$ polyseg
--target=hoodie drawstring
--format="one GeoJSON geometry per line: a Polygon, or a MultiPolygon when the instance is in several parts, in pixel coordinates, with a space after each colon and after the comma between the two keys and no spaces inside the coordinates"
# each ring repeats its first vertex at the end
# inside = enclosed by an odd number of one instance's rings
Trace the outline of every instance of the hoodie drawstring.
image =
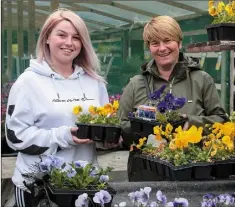
{"type": "Polygon", "coordinates": [[[53,83],[54,88],[56,92],[58,99],[60,98],[59,94],[56,89],[55,82],[55,75],[53,74],[49,75],[51,76],[53,83]]]}

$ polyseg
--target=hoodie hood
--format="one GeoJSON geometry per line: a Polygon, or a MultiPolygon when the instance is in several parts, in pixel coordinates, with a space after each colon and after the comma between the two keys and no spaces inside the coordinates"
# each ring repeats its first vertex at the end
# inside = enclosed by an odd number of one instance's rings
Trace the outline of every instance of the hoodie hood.
{"type": "Polygon", "coordinates": [[[80,67],[76,65],[75,66],[74,72],[69,77],[65,78],[61,75],[52,70],[50,66],[49,66],[47,62],[43,61],[41,62],[43,63],[38,62],[38,60],[36,59],[31,59],[30,62],[30,66],[24,71],[32,71],[40,75],[48,77],[53,77],[53,79],[61,80],[66,79],[75,79],[79,78],[80,75],[84,75],[85,73],[82,67],[80,67]]]}
{"type": "Polygon", "coordinates": [[[57,80],[70,80],[79,79],[79,83],[81,91],[84,93],[83,91],[84,91],[81,83],[80,82],[80,77],[84,75],[85,73],[82,67],[80,67],[76,65],[75,66],[74,72],[69,77],[65,78],[61,75],[52,70],[50,66],[49,66],[47,62],[43,61],[40,63],[35,59],[31,59],[29,68],[26,69],[25,72],[30,71],[37,73],[37,74],[51,78],[52,82],[53,82],[53,86],[55,90],[57,97],[60,98],[60,93],[57,86],[56,81],[57,80]]]}

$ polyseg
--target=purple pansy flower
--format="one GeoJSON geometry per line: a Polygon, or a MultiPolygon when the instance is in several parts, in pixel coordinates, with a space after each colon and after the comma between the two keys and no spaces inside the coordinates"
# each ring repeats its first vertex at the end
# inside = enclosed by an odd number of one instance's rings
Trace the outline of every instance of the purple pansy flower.
{"type": "Polygon", "coordinates": [[[109,180],[109,176],[107,175],[101,175],[99,179],[99,181],[102,183],[110,181],[109,180]]]}
{"type": "Polygon", "coordinates": [[[100,192],[95,193],[95,196],[93,197],[93,201],[98,204],[99,204],[103,207],[105,203],[109,203],[111,200],[111,196],[108,191],[102,190],[98,191],[100,192]]]}
{"type": "Polygon", "coordinates": [[[71,167],[67,170],[67,177],[72,178],[70,177],[74,177],[77,173],[75,169],[71,167]]]}
{"type": "Polygon", "coordinates": [[[139,201],[140,197],[141,196],[140,191],[135,191],[137,192],[132,192],[128,194],[129,197],[133,204],[134,203],[135,203],[139,201]]]}
{"type": "Polygon", "coordinates": [[[80,160],[76,161],[74,163],[77,168],[85,168],[86,166],[86,165],[90,164],[86,161],[80,160]]]}
{"type": "Polygon", "coordinates": [[[160,113],[164,113],[168,110],[167,103],[165,101],[161,101],[157,106],[157,108],[160,113]]]}
{"type": "Polygon", "coordinates": [[[62,167],[64,163],[64,159],[56,156],[50,155],[48,155],[40,164],[39,162],[39,167],[42,172],[48,172],[52,170],[53,169],[61,169],[61,167],[62,167]]]}
{"type": "Polygon", "coordinates": [[[167,199],[165,195],[163,194],[162,193],[159,189],[156,194],[157,199],[160,203],[165,204],[167,203],[167,199]]]}
{"type": "Polygon", "coordinates": [[[166,87],[166,84],[163,84],[160,88],[152,93],[151,93],[149,98],[153,100],[158,100],[161,96],[166,87]]]}
{"type": "Polygon", "coordinates": [[[82,193],[84,194],[79,195],[76,201],[75,202],[75,207],[88,207],[89,202],[88,199],[88,194],[86,193],[82,193]]]}
{"type": "Polygon", "coordinates": [[[144,189],[140,189],[140,193],[139,202],[143,205],[145,206],[148,202],[149,200],[149,195],[152,189],[149,187],[145,187],[144,189]]]}

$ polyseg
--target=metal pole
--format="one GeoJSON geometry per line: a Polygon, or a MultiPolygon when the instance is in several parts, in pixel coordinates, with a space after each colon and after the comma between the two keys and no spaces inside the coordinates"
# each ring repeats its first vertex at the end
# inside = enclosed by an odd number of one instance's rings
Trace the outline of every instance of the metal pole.
{"type": "Polygon", "coordinates": [[[230,51],[222,51],[221,71],[221,102],[223,107],[227,113],[229,113],[229,109],[230,95],[230,86],[229,82],[230,60],[230,51]]]}

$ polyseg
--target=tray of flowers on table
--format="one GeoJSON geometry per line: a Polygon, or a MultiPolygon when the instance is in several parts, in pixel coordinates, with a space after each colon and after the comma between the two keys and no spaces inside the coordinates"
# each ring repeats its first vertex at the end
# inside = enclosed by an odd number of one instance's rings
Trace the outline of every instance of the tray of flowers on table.
{"type": "Polygon", "coordinates": [[[108,185],[109,178],[108,173],[113,169],[108,167],[109,168],[104,169],[90,163],[86,161],[80,160],[70,163],[64,162],[63,158],[57,156],[50,155],[41,157],[41,162],[37,163],[30,167],[33,169],[33,173],[27,173],[22,176],[27,180],[23,183],[28,189],[31,193],[33,200],[33,206],[71,207],[78,206],[85,206],[94,207],[98,206],[111,207],[113,197],[116,193],[116,191],[108,185]]]}
{"type": "MultiPolygon", "coordinates": [[[[153,128],[154,134],[149,136],[148,141],[146,137],[139,139],[138,143],[132,143],[130,150],[135,152],[135,153],[132,165],[132,169],[137,173],[141,173],[142,170],[146,172],[152,172],[153,176],[148,178],[151,180],[200,180],[223,179],[234,179],[235,175],[235,151],[234,147],[235,141],[235,123],[231,121],[224,123],[215,123],[212,125],[205,125],[211,133],[203,136],[203,128],[201,127],[192,126],[187,130],[182,130],[181,125],[174,130],[170,123],[167,124],[164,131],[161,126],[156,126],[153,128]]],[[[145,176],[145,181],[148,175],[141,175],[138,179],[142,180],[141,176],[145,176]]]]}
{"type": "Polygon", "coordinates": [[[120,137],[121,131],[120,123],[119,119],[117,115],[117,111],[119,107],[119,102],[115,99],[113,103],[104,104],[106,105],[100,107],[90,106],[88,111],[90,112],[88,113],[82,113],[83,110],[81,106],[75,106],[73,109],[73,113],[77,116],[77,120],[76,124],[79,129],[78,128],[77,136],[81,139],[85,139],[89,138],[90,139],[99,142],[105,142],[103,141],[109,142],[118,143],[120,137]]]}
{"type": "Polygon", "coordinates": [[[148,104],[144,105],[140,105],[135,112],[130,112],[128,117],[131,123],[131,127],[133,132],[137,133],[143,137],[153,133],[153,126],[162,125],[163,128],[165,128],[166,124],[170,122],[174,129],[179,126],[183,126],[187,120],[187,118],[182,117],[179,111],[186,103],[187,99],[183,97],[176,98],[170,91],[168,87],[165,84],[161,86],[162,87],[149,95],[149,100],[148,104]]]}

